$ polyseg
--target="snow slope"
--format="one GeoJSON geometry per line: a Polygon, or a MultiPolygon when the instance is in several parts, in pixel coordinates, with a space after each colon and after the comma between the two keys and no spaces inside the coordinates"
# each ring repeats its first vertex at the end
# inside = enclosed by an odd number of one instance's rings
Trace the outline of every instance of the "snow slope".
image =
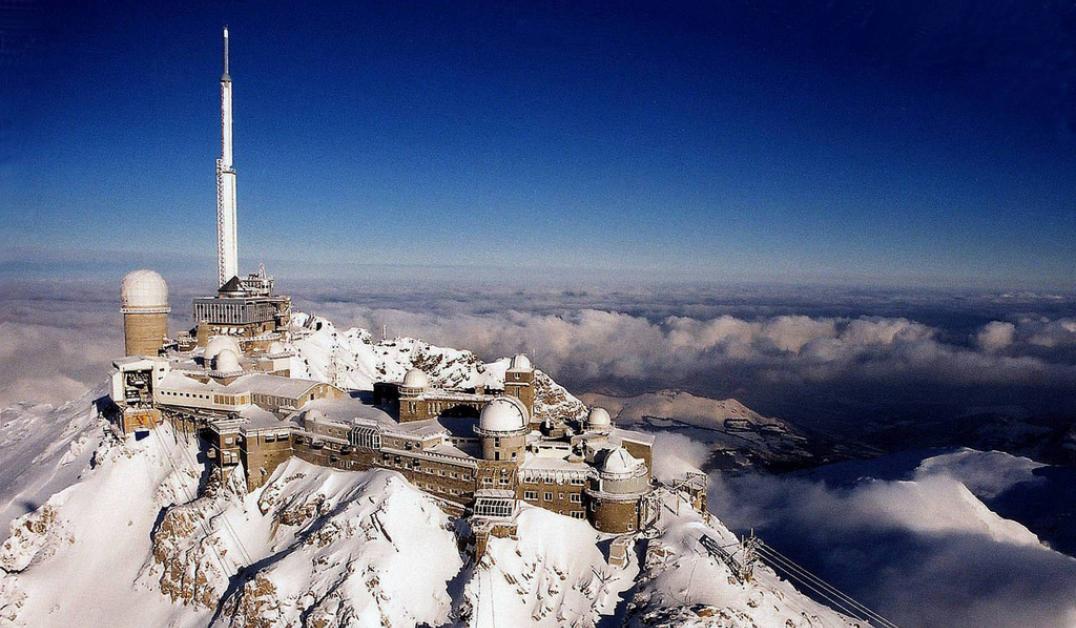
{"type": "MultiPolygon", "coordinates": [[[[372,390],[374,381],[401,381],[409,369],[418,368],[429,374],[433,386],[466,388],[480,386],[503,387],[504,375],[509,365],[509,357],[485,364],[469,351],[440,347],[413,338],[395,338],[376,341],[367,330],[356,328],[340,331],[327,319],[298,314],[292,318],[297,338],[293,345],[297,355],[292,359],[291,369],[293,377],[304,377],[332,383],[355,390],[372,390]]],[[[535,414],[540,417],[580,417],[586,412],[581,402],[539,370],[536,377],[536,393],[535,414]]]]}

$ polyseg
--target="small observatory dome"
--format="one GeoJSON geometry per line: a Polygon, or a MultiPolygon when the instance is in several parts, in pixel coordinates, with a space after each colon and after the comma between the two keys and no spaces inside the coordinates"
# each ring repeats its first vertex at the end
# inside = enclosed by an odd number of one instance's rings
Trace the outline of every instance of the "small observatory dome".
{"type": "Polygon", "coordinates": [[[401,386],[408,388],[423,389],[429,386],[429,379],[426,373],[417,368],[411,368],[405,375],[401,386]]]}
{"type": "Polygon", "coordinates": [[[641,461],[635,458],[623,447],[618,447],[609,451],[602,462],[601,471],[603,475],[623,476],[633,474],[641,463],[641,461]]]}
{"type": "Polygon", "coordinates": [[[237,353],[226,348],[221,350],[216,356],[213,363],[214,371],[222,373],[230,373],[237,372],[241,370],[237,353]]]}
{"type": "Polygon", "coordinates": [[[479,420],[479,429],[485,432],[512,432],[526,428],[528,424],[528,415],[526,407],[517,399],[513,397],[498,397],[489,403],[481,412],[479,420]]]}
{"type": "Polygon", "coordinates": [[[607,428],[611,426],[611,418],[608,412],[603,408],[595,406],[590,411],[587,418],[587,427],[590,428],[595,429],[607,428]]]}
{"type": "Polygon", "coordinates": [[[510,370],[522,371],[525,370],[531,370],[532,366],[531,362],[527,356],[521,353],[513,357],[510,364],[510,370]]]}
{"type": "Polygon", "coordinates": [[[232,351],[237,357],[242,354],[239,342],[234,337],[217,335],[211,338],[206,345],[203,356],[205,365],[211,365],[213,360],[218,357],[219,353],[224,350],[232,351]]]}
{"type": "Polygon", "coordinates": [[[129,272],[123,279],[121,286],[121,306],[126,309],[157,308],[168,308],[168,290],[166,282],[157,272],[146,269],[129,272]]]}

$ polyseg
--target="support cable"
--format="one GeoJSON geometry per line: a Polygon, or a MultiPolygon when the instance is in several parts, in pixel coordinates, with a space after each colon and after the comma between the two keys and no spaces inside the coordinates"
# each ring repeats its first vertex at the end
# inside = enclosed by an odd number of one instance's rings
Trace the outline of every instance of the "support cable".
{"type": "Polygon", "coordinates": [[[885,628],[897,628],[895,624],[851,597],[837,589],[818,576],[793,561],[770,546],[759,540],[756,545],[756,549],[761,557],[772,566],[779,569],[827,599],[837,602],[840,608],[853,611],[851,614],[885,628]]]}

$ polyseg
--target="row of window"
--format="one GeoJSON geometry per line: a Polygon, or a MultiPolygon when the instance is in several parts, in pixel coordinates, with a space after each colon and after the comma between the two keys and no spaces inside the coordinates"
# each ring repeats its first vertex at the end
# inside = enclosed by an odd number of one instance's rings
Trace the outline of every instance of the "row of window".
{"type": "MultiPolygon", "coordinates": [[[[524,499],[531,501],[539,501],[539,492],[532,490],[524,490],[524,499]]],[[[569,500],[573,503],[581,503],[581,493],[569,493],[569,500]]],[[[542,501],[553,501],[553,492],[547,491],[542,494],[542,501]]],[[[558,495],[559,500],[563,501],[565,497],[565,493],[561,492],[558,495]]]]}
{"type": "MultiPolygon", "coordinates": [[[[521,479],[519,480],[523,483],[554,483],[561,484],[565,483],[561,480],[561,475],[556,478],[542,477],[537,477],[526,474],[521,474],[521,479]]],[[[573,485],[581,486],[585,484],[585,477],[575,475],[570,476],[567,483],[573,485]]]]}
{"type": "MultiPolygon", "coordinates": [[[[243,405],[249,403],[249,398],[245,395],[230,395],[214,394],[212,397],[212,402],[219,405],[243,405]]],[[[197,393],[161,390],[160,394],[165,397],[176,399],[194,399],[206,401],[210,401],[210,395],[197,393]]]]}
{"type": "Polygon", "coordinates": [[[269,304],[259,303],[255,304],[221,303],[194,303],[194,316],[197,321],[209,321],[215,323],[231,323],[242,324],[272,320],[275,315],[275,308],[269,304]]]}
{"type": "Polygon", "coordinates": [[[398,455],[392,456],[388,454],[382,454],[382,463],[386,466],[398,467],[411,470],[416,473],[420,473],[461,480],[469,479],[470,473],[463,471],[458,472],[453,470],[446,471],[443,468],[423,467],[418,460],[406,459],[398,455]]]}
{"type": "MultiPolygon", "coordinates": [[[[496,482],[496,484],[503,487],[511,485],[511,478],[507,476],[501,476],[496,482]]],[[[483,477],[481,480],[482,487],[487,488],[493,487],[495,483],[492,477],[483,477]]]]}
{"type": "Polygon", "coordinates": [[[467,491],[453,487],[442,487],[428,482],[416,481],[412,484],[424,490],[457,496],[469,493],[469,491],[467,491]]]}
{"type": "Polygon", "coordinates": [[[208,394],[187,393],[165,390],[161,390],[160,393],[163,396],[177,398],[189,398],[207,400],[207,402],[210,398],[208,394]]]}

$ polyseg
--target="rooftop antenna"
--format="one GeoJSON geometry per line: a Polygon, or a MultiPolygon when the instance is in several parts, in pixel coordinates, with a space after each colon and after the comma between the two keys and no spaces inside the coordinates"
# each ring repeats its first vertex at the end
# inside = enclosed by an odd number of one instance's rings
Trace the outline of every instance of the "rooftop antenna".
{"type": "Polygon", "coordinates": [[[223,29],[224,46],[223,67],[223,71],[222,80],[229,80],[229,38],[227,25],[225,25],[223,29]]]}

